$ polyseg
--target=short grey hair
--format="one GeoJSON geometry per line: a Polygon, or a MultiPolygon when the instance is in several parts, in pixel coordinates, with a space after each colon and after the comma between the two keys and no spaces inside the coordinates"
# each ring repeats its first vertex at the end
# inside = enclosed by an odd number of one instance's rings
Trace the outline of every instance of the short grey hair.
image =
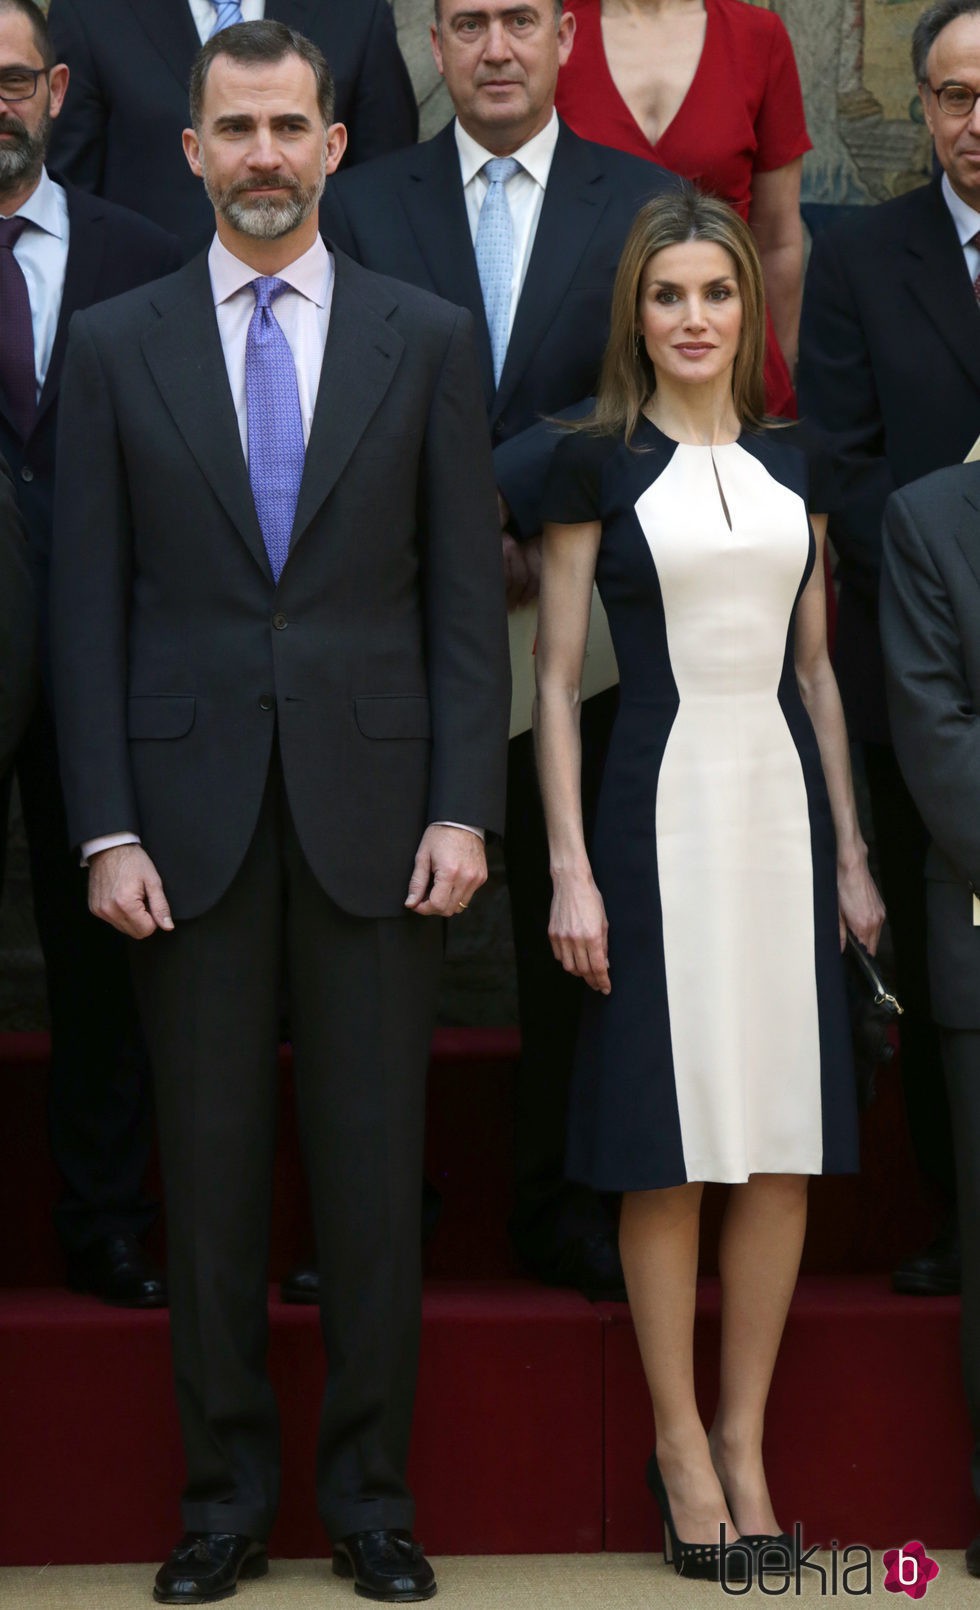
{"type": "Polygon", "coordinates": [[[980,0],[937,0],[920,15],[913,32],[911,50],[913,68],[917,85],[927,81],[927,59],[932,47],[941,31],[963,15],[980,14],[980,0]]]}

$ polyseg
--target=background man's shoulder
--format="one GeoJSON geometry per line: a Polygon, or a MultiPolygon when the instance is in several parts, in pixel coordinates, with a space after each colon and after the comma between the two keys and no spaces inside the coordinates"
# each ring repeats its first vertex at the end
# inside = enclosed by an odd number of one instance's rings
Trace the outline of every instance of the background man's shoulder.
{"type": "Polygon", "coordinates": [[[397,323],[416,328],[448,333],[461,321],[468,326],[472,324],[472,315],[466,310],[423,288],[363,266],[345,254],[334,249],[339,278],[354,292],[393,315],[397,323]]]}
{"type": "MultiPolygon", "coordinates": [[[[931,183],[871,206],[851,208],[846,216],[828,225],[821,235],[826,235],[826,244],[834,247],[841,256],[863,255],[873,249],[904,246],[907,242],[909,229],[919,222],[934,216],[937,203],[943,205],[931,183]]],[[[887,271],[887,261],[879,265],[883,272],[887,271]]],[[[819,248],[822,238],[818,234],[815,244],[819,248]]]]}
{"type": "Polygon", "coordinates": [[[180,244],[176,238],[146,217],[128,208],[90,193],[68,182],[56,172],[51,175],[66,192],[70,228],[86,230],[98,227],[105,231],[106,246],[112,255],[111,265],[119,268],[121,253],[123,262],[134,258],[149,264],[151,274],[158,275],[169,272],[181,265],[182,256],[180,244]]]}

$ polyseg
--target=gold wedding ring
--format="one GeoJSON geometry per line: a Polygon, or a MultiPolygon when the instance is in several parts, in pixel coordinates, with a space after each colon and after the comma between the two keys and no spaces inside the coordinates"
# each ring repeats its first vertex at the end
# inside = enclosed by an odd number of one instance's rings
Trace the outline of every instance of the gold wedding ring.
{"type": "Polygon", "coordinates": [[[458,902],[457,906],[457,910],[463,910],[468,909],[468,903],[458,902]]]}

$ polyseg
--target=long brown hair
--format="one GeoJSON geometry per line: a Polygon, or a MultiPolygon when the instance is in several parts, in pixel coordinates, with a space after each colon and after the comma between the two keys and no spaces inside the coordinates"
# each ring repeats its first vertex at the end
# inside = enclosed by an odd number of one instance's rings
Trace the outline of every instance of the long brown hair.
{"type": "Polygon", "coordinates": [[[660,250],[689,241],[709,241],[722,247],[733,259],[743,312],[732,382],[734,408],[741,423],[761,428],[765,421],[765,392],[763,372],[766,337],[766,314],[762,272],[758,252],[749,227],[729,205],[686,184],[645,204],[636,215],[621,255],[613,289],[609,338],[605,350],[593,413],[576,425],[598,434],[624,435],[630,443],[643,408],[656,389],[656,376],[642,337],[638,335],[638,313],[642,276],[647,263],[660,250]]]}

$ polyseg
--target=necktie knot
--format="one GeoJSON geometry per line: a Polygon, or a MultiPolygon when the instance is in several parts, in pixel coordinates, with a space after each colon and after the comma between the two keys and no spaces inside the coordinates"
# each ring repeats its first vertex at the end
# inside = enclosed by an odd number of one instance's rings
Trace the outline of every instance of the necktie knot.
{"type": "Polygon", "coordinates": [[[484,165],[482,170],[490,185],[505,184],[521,170],[522,165],[515,157],[491,158],[484,165]]]}
{"type": "Polygon", "coordinates": [[[12,250],[23,233],[29,226],[29,220],[18,215],[11,218],[0,218],[0,249],[7,249],[12,250]]]}
{"type": "Polygon", "coordinates": [[[255,297],[257,308],[263,310],[270,308],[271,304],[287,287],[287,282],[277,277],[271,276],[259,276],[250,283],[255,297]]]}
{"type": "Polygon", "coordinates": [[[210,38],[224,29],[235,24],[243,22],[240,0],[210,0],[216,12],[216,21],[212,28],[210,38]]]}

